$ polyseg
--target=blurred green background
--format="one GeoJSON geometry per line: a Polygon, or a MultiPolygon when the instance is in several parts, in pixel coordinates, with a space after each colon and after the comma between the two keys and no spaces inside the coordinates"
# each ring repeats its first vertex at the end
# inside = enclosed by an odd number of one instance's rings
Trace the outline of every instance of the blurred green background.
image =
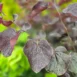
{"type": "MultiPolygon", "coordinates": [[[[4,57],[1,53],[0,56],[0,77],[58,77],[54,74],[52,74],[45,72],[41,71],[41,72],[37,74],[32,71],[29,64],[28,60],[26,56],[23,52],[23,49],[24,45],[28,38],[28,34],[24,32],[19,36],[19,37],[17,41],[17,43],[11,56],[9,57],[4,57]]],[[[14,14],[20,14],[22,9],[21,8],[17,3],[15,0],[0,0],[1,3],[2,1],[3,5],[3,12],[5,15],[3,18],[7,20],[12,20],[13,19],[12,16],[14,14]]],[[[0,24],[0,32],[5,31],[3,30],[7,29],[4,25],[0,24]]],[[[65,7],[69,4],[65,4],[61,7],[65,7]]],[[[76,0],[72,0],[72,2],[76,2],[76,0]]],[[[44,11],[43,14],[46,14],[46,11],[44,11]]],[[[13,26],[15,26],[14,23],[13,26]]]]}

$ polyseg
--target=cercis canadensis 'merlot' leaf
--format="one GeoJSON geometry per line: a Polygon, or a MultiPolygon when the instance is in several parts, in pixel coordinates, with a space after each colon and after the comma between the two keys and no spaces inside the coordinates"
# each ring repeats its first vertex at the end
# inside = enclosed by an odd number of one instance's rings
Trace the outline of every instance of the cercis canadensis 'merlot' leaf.
{"type": "Polygon", "coordinates": [[[0,17],[0,24],[2,24],[7,27],[8,27],[14,22],[10,21],[7,21],[2,19],[4,18],[0,17]]]}
{"type": "Polygon", "coordinates": [[[13,15],[14,23],[18,26],[19,26],[21,31],[26,31],[31,29],[32,27],[32,25],[28,22],[23,21],[25,20],[17,20],[17,15],[15,15],[17,14],[13,15]]]}
{"type": "Polygon", "coordinates": [[[73,52],[69,55],[71,55],[70,60],[68,62],[68,69],[70,72],[77,73],[77,53],[73,52]]]}
{"type": "Polygon", "coordinates": [[[3,25],[8,27],[14,22],[10,21],[4,21],[3,19],[2,23],[3,25]]]}
{"type": "Polygon", "coordinates": [[[63,46],[59,46],[54,50],[57,52],[66,52],[68,50],[63,46]]]}
{"type": "Polygon", "coordinates": [[[6,30],[5,31],[0,33],[0,49],[1,53],[5,56],[10,56],[14,48],[14,46],[18,37],[19,33],[16,33],[16,31],[14,29],[10,28],[6,30]]]}
{"type": "Polygon", "coordinates": [[[16,35],[16,31],[13,29],[11,28],[9,28],[1,33],[3,37],[7,37],[6,36],[10,38],[10,39],[14,37],[16,35]]]}
{"type": "Polygon", "coordinates": [[[46,67],[45,69],[50,72],[56,73],[58,76],[62,75],[67,71],[66,64],[69,59],[69,56],[65,53],[66,52],[66,48],[65,48],[61,46],[60,46],[56,48],[55,51],[55,55],[52,56],[54,57],[52,57],[50,62],[46,67]],[[65,52],[63,51],[65,50],[65,52]]]}
{"type": "Polygon", "coordinates": [[[28,58],[31,66],[32,70],[37,73],[39,72],[49,64],[51,57],[53,54],[53,49],[51,45],[44,39],[38,38],[34,38],[36,39],[30,39],[26,44],[24,48],[24,51],[28,58]]]}
{"type": "Polygon", "coordinates": [[[32,18],[38,14],[42,11],[46,9],[47,9],[48,5],[49,4],[43,1],[40,1],[34,5],[31,12],[29,16],[32,18]]]}
{"type": "Polygon", "coordinates": [[[0,3],[0,14],[2,11],[3,4],[1,3],[0,3]]]}
{"type": "Polygon", "coordinates": [[[26,31],[31,29],[31,24],[27,23],[24,23],[21,27],[22,32],[23,31],[26,31]]]}
{"type": "Polygon", "coordinates": [[[62,13],[70,14],[76,17],[77,17],[77,3],[74,3],[70,5],[62,11],[64,12],[62,13]]]}

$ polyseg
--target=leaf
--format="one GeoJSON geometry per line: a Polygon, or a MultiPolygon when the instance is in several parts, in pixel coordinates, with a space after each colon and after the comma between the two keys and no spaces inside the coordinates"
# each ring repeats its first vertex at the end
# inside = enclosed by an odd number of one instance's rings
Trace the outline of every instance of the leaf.
{"type": "Polygon", "coordinates": [[[74,26],[71,30],[71,36],[74,40],[75,39],[77,38],[77,28],[75,27],[74,26]]]}
{"type": "Polygon", "coordinates": [[[14,29],[10,28],[8,28],[8,29],[2,32],[2,36],[5,37],[7,36],[8,37],[11,39],[16,35],[16,31],[14,29]]]}
{"type": "Polygon", "coordinates": [[[54,50],[57,52],[66,52],[68,50],[63,46],[59,46],[54,50]]]}
{"type": "Polygon", "coordinates": [[[26,31],[30,29],[31,29],[31,24],[27,23],[24,23],[21,28],[22,31],[26,31]]]}
{"type": "Polygon", "coordinates": [[[14,29],[10,28],[6,30],[5,31],[0,33],[0,49],[1,53],[5,56],[10,56],[14,48],[14,46],[16,43],[16,41],[18,37],[17,35],[18,35],[14,29]]]}
{"type": "Polygon", "coordinates": [[[66,8],[63,10],[63,13],[70,14],[76,17],[77,17],[77,3],[72,3],[74,4],[71,4],[66,8]]]}
{"type": "Polygon", "coordinates": [[[2,54],[7,57],[8,56],[10,56],[13,50],[10,45],[9,41],[8,40],[8,44],[5,45],[5,46],[1,51],[2,54]]]}
{"type": "Polygon", "coordinates": [[[69,59],[69,56],[66,53],[63,53],[64,51],[62,50],[62,51],[59,50],[61,47],[58,48],[58,47],[55,49],[55,55],[51,59],[50,63],[46,66],[46,68],[45,68],[49,72],[57,74],[58,76],[63,75],[67,71],[66,64],[68,62],[69,59]],[[57,51],[58,50],[58,51],[57,51]]]}
{"type": "Polygon", "coordinates": [[[70,72],[77,73],[77,53],[74,52],[70,54],[71,56],[69,61],[68,62],[68,69],[70,72]]]}
{"type": "Polygon", "coordinates": [[[9,27],[12,23],[12,21],[7,21],[3,20],[2,24],[5,26],[9,27]]]}
{"type": "Polygon", "coordinates": [[[39,72],[49,64],[51,57],[53,54],[53,49],[51,45],[44,39],[38,38],[34,38],[36,39],[32,39],[27,42],[24,48],[24,51],[28,58],[31,66],[32,70],[37,73],[39,72]]]}
{"type": "Polygon", "coordinates": [[[47,9],[48,5],[49,4],[43,1],[40,1],[34,5],[30,14],[29,17],[32,18],[38,14],[42,11],[46,9],[47,9]]]}
{"type": "Polygon", "coordinates": [[[3,20],[1,16],[0,19],[0,24],[1,24],[3,20]]]}
{"type": "Polygon", "coordinates": [[[16,34],[10,41],[11,48],[13,49],[19,36],[20,34],[20,32],[17,32],[16,34]]]}
{"type": "Polygon", "coordinates": [[[64,62],[61,58],[61,56],[60,58],[57,54],[57,56],[54,56],[51,60],[49,64],[46,68],[47,71],[53,73],[57,74],[59,77],[59,75],[63,75],[66,71],[66,69],[67,71],[66,66],[64,62]]]}
{"type": "Polygon", "coordinates": [[[7,27],[8,27],[14,22],[10,21],[7,21],[2,19],[4,18],[0,17],[0,24],[2,24],[7,27]]]}
{"type": "Polygon", "coordinates": [[[50,16],[47,15],[42,18],[43,23],[47,24],[51,24],[52,20],[51,20],[50,16]]]}
{"type": "Polygon", "coordinates": [[[38,3],[33,6],[32,10],[43,10],[47,8],[47,4],[44,2],[43,1],[39,1],[38,3]]]}
{"type": "Polygon", "coordinates": [[[0,12],[2,12],[2,9],[3,5],[4,4],[0,3],[0,12]]]}
{"type": "Polygon", "coordinates": [[[12,52],[12,48],[11,50],[10,47],[9,38],[7,36],[3,37],[1,33],[0,35],[0,50],[2,54],[6,56],[10,55],[10,53],[12,52]]]}

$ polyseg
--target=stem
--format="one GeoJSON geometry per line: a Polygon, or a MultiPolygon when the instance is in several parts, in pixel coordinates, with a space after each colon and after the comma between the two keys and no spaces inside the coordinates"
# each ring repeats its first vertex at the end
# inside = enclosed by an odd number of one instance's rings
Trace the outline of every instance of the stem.
{"type": "Polygon", "coordinates": [[[61,23],[64,25],[62,25],[66,32],[69,38],[69,39],[72,44],[74,51],[76,51],[74,45],[74,44],[68,32],[68,30],[64,23],[63,24],[62,18],[58,10],[58,8],[55,4],[55,0],[54,0],[54,4],[53,2],[55,8],[57,11],[59,15],[59,17],[61,21],[61,23]]]}

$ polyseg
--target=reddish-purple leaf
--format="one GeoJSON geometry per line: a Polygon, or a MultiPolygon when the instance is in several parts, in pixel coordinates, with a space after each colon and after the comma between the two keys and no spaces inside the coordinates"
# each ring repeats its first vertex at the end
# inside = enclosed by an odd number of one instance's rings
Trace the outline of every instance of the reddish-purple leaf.
{"type": "Polygon", "coordinates": [[[47,9],[48,5],[48,3],[41,1],[38,2],[38,3],[33,6],[35,7],[33,7],[31,12],[29,16],[32,18],[38,14],[42,11],[46,9],[47,9]]]}
{"type": "Polygon", "coordinates": [[[10,28],[8,28],[8,29],[2,32],[2,36],[5,37],[9,37],[11,39],[16,35],[16,31],[14,29],[10,28]]]}
{"type": "Polygon", "coordinates": [[[0,12],[2,12],[2,9],[3,5],[4,4],[0,3],[0,12]]]}
{"type": "Polygon", "coordinates": [[[12,48],[13,49],[19,36],[20,34],[18,31],[15,36],[10,40],[10,44],[12,48]]]}
{"type": "Polygon", "coordinates": [[[0,49],[1,53],[5,56],[10,56],[12,52],[17,39],[19,34],[17,33],[16,32],[14,29],[8,28],[10,29],[5,30],[5,31],[0,33],[0,49]]]}
{"type": "Polygon", "coordinates": [[[2,17],[1,16],[0,19],[0,25],[3,21],[2,17]]]}
{"type": "Polygon", "coordinates": [[[3,20],[2,24],[5,26],[9,27],[13,22],[11,21],[7,21],[3,20]]]}
{"type": "Polygon", "coordinates": [[[27,42],[24,48],[24,51],[28,58],[31,66],[32,70],[37,73],[39,72],[49,64],[51,57],[53,54],[53,49],[51,45],[44,39],[38,38],[34,39],[32,39],[27,42]]]}
{"type": "Polygon", "coordinates": [[[7,27],[8,27],[14,22],[10,21],[7,21],[2,19],[4,18],[0,17],[0,24],[2,24],[7,27]]]}

